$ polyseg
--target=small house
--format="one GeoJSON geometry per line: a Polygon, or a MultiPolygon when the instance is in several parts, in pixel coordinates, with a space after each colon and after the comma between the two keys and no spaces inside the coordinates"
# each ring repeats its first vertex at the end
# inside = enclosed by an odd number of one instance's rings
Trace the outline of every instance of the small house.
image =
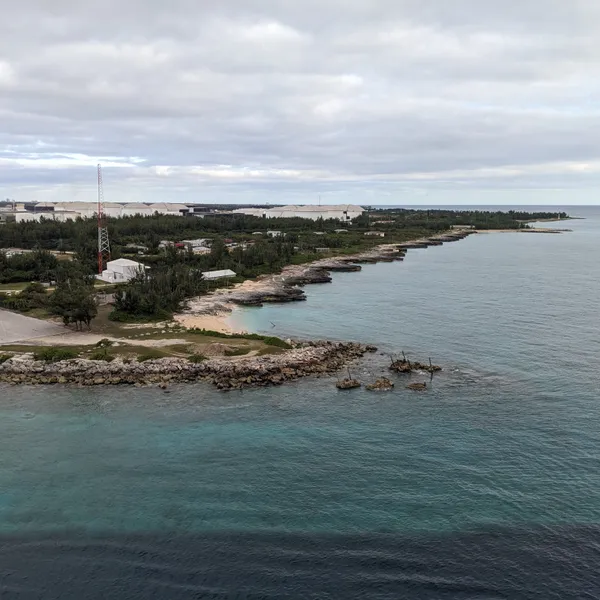
{"type": "Polygon", "coordinates": [[[95,276],[99,279],[108,283],[125,283],[136,277],[139,273],[148,268],[143,264],[127,259],[122,258],[112,261],[107,261],[106,268],[101,275],[95,276]]]}
{"type": "Polygon", "coordinates": [[[377,237],[381,237],[381,238],[385,237],[385,233],[384,232],[374,231],[369,231],[364,233],[365,236],[377,237]]]}
{"type": "Polygon", "coordinates": [[[224,270],[219,270],[203,272],[202,275],[203,279],[208,281],[213,280],[228,278],[236,277],[236,273],[228,268],[224,270]]]}

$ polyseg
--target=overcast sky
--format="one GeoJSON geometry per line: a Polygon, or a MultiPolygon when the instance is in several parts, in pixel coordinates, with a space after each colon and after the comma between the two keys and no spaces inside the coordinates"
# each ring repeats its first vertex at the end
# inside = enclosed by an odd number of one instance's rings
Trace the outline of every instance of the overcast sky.
{"type": "Polygon", "coordinates": [[[0,196],[22,200],[95,200],[95,164],[104,164],[106,200],[291,203],[346,202],[366,204],[597,204],[600,185],[600,0],[224,0],[219,2],[204,0],[0,0],[0,196]]]}

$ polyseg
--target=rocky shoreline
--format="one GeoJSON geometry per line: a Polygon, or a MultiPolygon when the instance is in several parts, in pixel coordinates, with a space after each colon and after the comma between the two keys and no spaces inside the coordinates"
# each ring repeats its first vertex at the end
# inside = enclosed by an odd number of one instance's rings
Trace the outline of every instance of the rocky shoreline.
{"type": "Polygon", "coordinates": [[[0,383],[34,385],[67,384],[81,386],[110,385],[157,385],[165,389],[171,383],[208,382],[223,390],[230,390],[283,384],[306,376],[330,374],[370,352],[376,351],[375,347],[351,342],[318,341],[293,343],[293,348],[279,355],[232,359],[215,358],[196,363],[181,358],[165,358],[141,362],[135,361],[125,362],[119,359],[109,362],[84,359],[73,359],[52,363],[34,360],[32,353],[18,354],[0,364],[0,383]]]}
{"type": "Polygon", "coordinates": [[[301,288],[309,284],[328,283],[332,281],[331,272],[357,272],[362,269],[361,265],[382,262],[403,261],[408,250],[425,248],[461,240],[474,233],[474,230],[462,230],[456,232],[441,234],[404,243],[383,244],[372,250],[354,254],[321,259],[305,265],[291,265],[284,268],[280,274],[259,277],[256,281],[246,282],[231,289],[220,289],[206,296],[192,300],[184,314],[193,315],[221,314],[231,311],[233,305],[244,306],[261,306],[265,303],[277,303],[303,301],[307,299],[305,293],[301,288]]]}

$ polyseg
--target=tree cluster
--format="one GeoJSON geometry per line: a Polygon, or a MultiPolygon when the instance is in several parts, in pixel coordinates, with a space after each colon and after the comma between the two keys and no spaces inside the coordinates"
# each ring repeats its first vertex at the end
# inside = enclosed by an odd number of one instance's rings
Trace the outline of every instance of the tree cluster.
{"type": "Polygon", "coordinates": [[[201,273],[196,269],[184,264],[179,264],[171,267],[165,266],[155,268],[150,271],[142,271],[133,279],[116,291],[113,311],[110,318],[117,321],[124,320],[156,318],[170,318],[175,311],[180,309],[188,298],[199,295],[203,290],[201,273]]]}
{"type": "Polygon", "coordinates": [[[32,252],[14,255],[9,257],[4,253],[0,251],[0,283],[13,283],[27,281],[49,282],[55,278],[59,262],[55,256],[47,251],[41,250],[37,250],[32,252]]]}

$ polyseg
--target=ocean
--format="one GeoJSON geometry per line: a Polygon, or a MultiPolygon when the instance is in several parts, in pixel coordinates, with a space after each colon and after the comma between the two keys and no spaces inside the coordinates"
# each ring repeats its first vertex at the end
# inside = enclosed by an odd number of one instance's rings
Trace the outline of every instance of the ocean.
{"type": "Polygon", "coordinates": [[[204,385],[178,386],[169,393],[149,388],[2,387],[0,407],[0,599],[90,598],[391,599],[404,598],[551,599],[600,598],[600,443],[598,299],[600,295],[600,207],[568,208],[569,213],[587,218],[558,224],[574,231],[560,235],[505,233],[476,235],[456,243],[408,252],[404,262],[364,265],[362,272],[334,274],[334,283],[307,287],[307,302],[237,310],[232,319],[244,328],[283,336],[358,340],[376,344],[380,350],[351,370],[365,384],[387,373],[390,360],[404,352],[411,358],[438,363],[445,369],[437,376],[393,377],[397,387],[390,393],[336,390],[334,377],[310,379],[277,388],[220,393],[204,385]],[[406,381],[428,381],[429,390],[423,394],[405,389],[406,381]]]}

